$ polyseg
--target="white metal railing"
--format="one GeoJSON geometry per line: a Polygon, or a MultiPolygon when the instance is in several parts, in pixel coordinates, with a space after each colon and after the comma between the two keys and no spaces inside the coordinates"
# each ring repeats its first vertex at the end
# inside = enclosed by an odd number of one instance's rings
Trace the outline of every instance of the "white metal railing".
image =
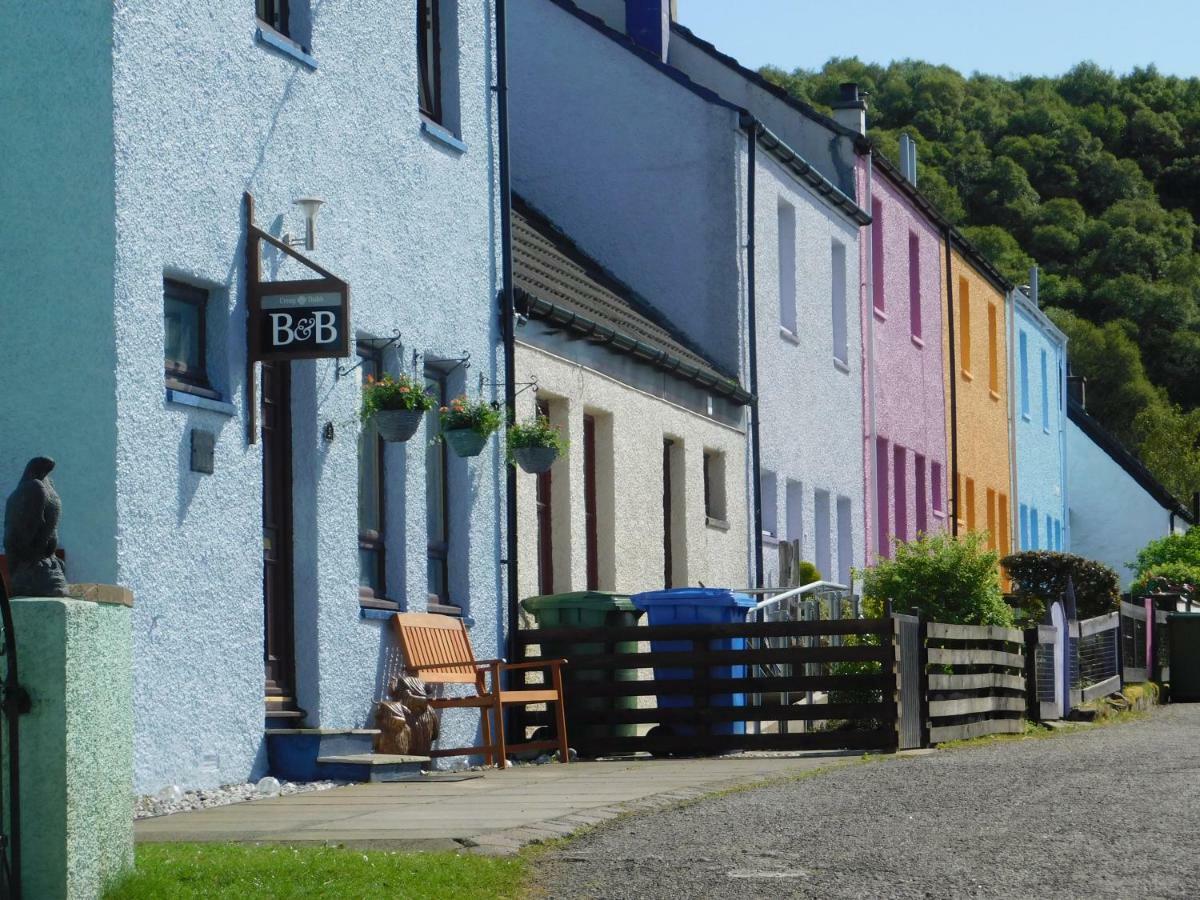
{"type": "Polygon", "coordinates": [[[772,606],[778,607],[779,604],[789,600],[796,599],[810,593],[832,593],[847,594],[851,591],[849,586],[821,580],[798,587],[789,589],[775,589],[781,592],[759,602],[747,612],[747,619],[772,606]]]}

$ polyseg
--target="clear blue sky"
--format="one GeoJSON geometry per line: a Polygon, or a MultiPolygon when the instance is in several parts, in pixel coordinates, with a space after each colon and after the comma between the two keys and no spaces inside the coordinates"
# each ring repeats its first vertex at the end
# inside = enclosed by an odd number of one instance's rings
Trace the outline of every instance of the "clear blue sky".
{"type": "Polygon", "coordinates": [[[1200,77],[1200,0],[881,0],[678,0],[678,17],[682,24],[751,68],[771,63],[785,69],[818,68],[832,56],[856,56],[866,62],[886,63],[894,59],[912,58],[953,67],[966,74],[976,71],[1003,76],[1060,74],[1086,58],[1118,73],[1153,63],[1165,74],[1200,77]]]}

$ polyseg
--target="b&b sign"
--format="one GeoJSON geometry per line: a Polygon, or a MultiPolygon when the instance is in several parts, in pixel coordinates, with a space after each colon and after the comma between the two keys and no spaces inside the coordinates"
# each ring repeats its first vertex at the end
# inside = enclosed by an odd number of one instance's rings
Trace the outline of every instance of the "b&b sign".
{"type": "Polygon", "coordinates": [[[332,279],[316,279],[309,281],[260,283],[260,294],[252,312],[254,329],[257,333],[257,359],[269,360],[346,357],[350,353],[348,291],[345,284],[332,279]]]}

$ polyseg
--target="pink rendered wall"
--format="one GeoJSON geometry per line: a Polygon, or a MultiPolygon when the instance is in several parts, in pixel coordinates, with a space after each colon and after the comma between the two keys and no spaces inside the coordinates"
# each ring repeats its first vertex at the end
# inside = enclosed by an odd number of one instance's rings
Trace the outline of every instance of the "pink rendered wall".
{"type": "MultiPolygon", "coordinates": [[[[886,456],[871,463],[871,405],[865,395],[869,381],[864,371],[864,471],[870,474],[887,472],[885,524],[890,534],[896,523],[895,446],[904,447],[907,537],[914,538],[917,525],[924,518],[928,533],[945,529],[946,480],[949,476],[944,391],[942,280],[940,246],[942,238],[940,231],[877,166],[871,176],[871,198],[860,205],[869,210],[877,201],[882,219],[866,227],[860,245],[862,256],[861,312],[864,343],[873,327],[873,354],[863,353],[864,367],[873,356],[875,435],[887,444],[886,456]],[[915,233],[919,252],[920,314],[921,338],[913,338],[910,305],[910,238],[915,233]],[[884,311],[876,312],[872,288],[871,243],[883,248],[882,264],[875,264],[875,271],[882,270],[884,311]],[[924,516],[915,509],[919,499],[915,466],[918,455],[924,459],[924,516]],[[933,463],[940,465],[942,510],[933,509],[933,463]],[[872,241],[872,230],[882,227],[882,239],[872,241]]],[[[875,525],[882,512],[878,498],[873,504],[870,485],[865,485],[865,499],[868,559],[873,561],[879,545],[875,525]]],[[[867,157],[860,155],[858,169],[859,197],[867,197],[867,157]]]]}

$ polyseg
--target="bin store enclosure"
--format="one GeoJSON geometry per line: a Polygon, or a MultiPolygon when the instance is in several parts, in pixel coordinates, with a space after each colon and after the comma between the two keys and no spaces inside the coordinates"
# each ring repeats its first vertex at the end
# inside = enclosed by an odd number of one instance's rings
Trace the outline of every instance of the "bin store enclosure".
{"type": "MultiPolygon", "coordinates": [[[[539,628],[567,628],[634,627],[642,615],[626,595],[595,591],[580,591],[527,598],[521,602],[525,610],[535,617],[539,628]]],[[[565,701],[568,730],[572,745],[588,756],[588,737],[632,736],[637,734],[637,726],[632,724],[598,725],[589,714],[605,708],[637,709],[637,697],[573,699],[572,684],[583,681],[634,681],[638,671],[622,669],[609,671],[582,670],[569,665],[562,670],[566,684],[565,701]]],[[[606,653],[630,654],[638,651],[637,641],[621,641],[608,645],[601,642],[577,642],[559,639],[540,644],[542,657],[571,659],[579,656],[606,653]]]]}
{"type": "MultiPolygon", "coordinates": [[[[743,622],[754,602],[749,596],[718,588],[680,588],[640,593],[631,597],[633,606],[648,613],[648,625],[697,624],[721,624],[743,622]]],[[[655,667],[655,680],[685,679],[694,677],[693,668],[655,667]]],[[[651,642],[652,652],[690,651],[691,641],[655,640],[651,642]]],[[[711,667],[710,678],[745,678],[745,665],[711,667]]],[[[745,648],[745,638],[715,638],[708,644],[711,650],[740,650],[745,648]]],[[[746,705],[745,693],[715,695],[712,699],[712,706],[741,707],[746,705]]],[[[663,695],[656,698],[659,708],[692,706],[694,702],[690,696],[663,695]]],[[[714,734],[744,734],[745,722],[714,722],[711,727],[714,734]]],[[[697,733],[694,727],[685,725],[658,725],[657,729],[684,735],[697,733]]]]}

